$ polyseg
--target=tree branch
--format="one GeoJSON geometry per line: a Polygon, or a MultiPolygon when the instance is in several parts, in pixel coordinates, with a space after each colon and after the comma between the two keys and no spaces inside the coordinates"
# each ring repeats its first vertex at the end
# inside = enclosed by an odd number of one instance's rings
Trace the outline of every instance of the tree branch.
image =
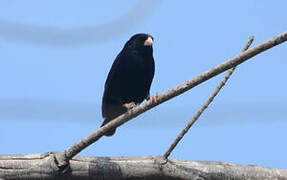
{"type": "Polygon", "coordinates": [[[166,161],[162,156],[154,157],[117,158],[79,157],[75,157],[70,162],[71,170],[64,174],[56,173],[55,168],[52,162],[55,160],[53,154],[28,154],[26,155],[16,155],[0,156],[0,179],[15,179],[19,180],[24,179],[46,179],[55,180],[59,179],[63,180],[67,179],[72,180],[99,179],[120,180],[130,179],[137,180],[147,179],[184,180],[189,180],[194,179],[198,180],[225,179],[234,179],[238,180],[243,179],[251,179],[255,180],[270,179],[287,179],[287,170],[266,168],[257,166],[244,166],[227,163],[217,162],[190,161],[178,160],[170,160],[166,161]]]}
{"type": "Polygon", "coordinates": [[[9,179],[89,179],[93,177],[101,179],[198,179],[287,179],[287,170],[272,169],[254,166],[241,166],[232,164],[216,162],[200,162],[190,161],[168,160],[162,157],[126,158],[113,158],[73,157],[82,150],[103,136],[108,130],[119,126],[131,119],[156,106],[187,91],[205,81],[227,70],[240,64],[258,54],[266,50],[284,42],[287,40],[287,31],[263,43],[258,45],[251,49],[209,70],[173,89],[168,91],[162,95],[155,101],[149,101],[140,105],[124,114],[116,118],[67,150],[65,152],[30,155],[21,155],[15,156],[11,155],[5,156],[0,156],[0,178],[9,179]]]}
{"type": "Polygon", "coordinates": [[[64,157],[62,157],[63,161],[60,165],[66,165],[68,160],[69,160],[85,148],[96,141],[102,137],[104,133],[110,129],[118,127],[133,118],[158,105],[169,100],[170,99],[179,95],[202,83],[215,76],[231,68],[236,66],[257,55],[273,47],[286,41],[287,39],[287,32],[285,32],[252,48],[240,54],[217,66],[178,86],[170,90],[163,94],[158,97],[157,101],[149,101],[145,103],[138,106],[122,115],[119,116],[110,122],[79,142],[75,144],[70,148],[65,151],[64,157]]]}
{"type": "MultiPolygon", "coordinates": [[[[164,155],[165,158],[168,158],[171,153],[183,137],[188,131],[191,127],[197,120],[213,100],[218,93],[225,84],[230,77],[234,71],[236,67],[234,67],[230,69],[224,78],[219,84],[209,98],[202,106],[197,112],[192,119],[193,120],[190,120],[186,126],[177,137],[173,143],[171,145],[164,155]]],[[[252,43],[254,39],[253,35],[252,37],[250,37],[246,45],[243,49],[242,52],[246,51],[252,43]]]]}

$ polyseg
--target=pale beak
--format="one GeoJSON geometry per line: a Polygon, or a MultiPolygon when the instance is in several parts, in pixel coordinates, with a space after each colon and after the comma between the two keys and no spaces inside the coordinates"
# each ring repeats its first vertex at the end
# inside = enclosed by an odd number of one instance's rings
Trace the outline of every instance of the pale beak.
{"type": "Polygon", "coordinates": [[[152,46],[153,45],[153,41],[152,37],[149,37],[145,40],[144,45],[145,46],[152,46]]]}

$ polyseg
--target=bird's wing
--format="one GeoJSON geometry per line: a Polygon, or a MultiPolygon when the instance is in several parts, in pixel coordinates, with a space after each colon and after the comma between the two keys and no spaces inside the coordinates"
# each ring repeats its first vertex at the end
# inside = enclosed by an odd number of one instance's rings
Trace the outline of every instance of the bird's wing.
{"type": "Polygon", "coordinates": [[[116,74],[118,74],[118,70],[120,69],[119,66],[121,66],[120,59],[120,53],[116,58],[114,62],[113,63],[108,75],[107,79],[105,83],[105,89],[108,88],[114,76],[115,78],[116,74]]]}

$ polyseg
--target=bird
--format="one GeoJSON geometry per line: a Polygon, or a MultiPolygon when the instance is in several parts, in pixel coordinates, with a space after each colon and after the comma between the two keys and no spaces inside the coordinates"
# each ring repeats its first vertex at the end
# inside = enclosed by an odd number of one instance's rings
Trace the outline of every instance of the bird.
{"type": "MultiPolygon", "coordinates": [[[[125,44],[123,48],[117,56],[113,63],[106,80],[104,88],[104,92],[102,100],[102,114],[104,121],[101,126],[102,127],[113,119],[126,112],[133,108],[135,105],[139,104],[145,100],[150,100],[150,89],[154,75],[155,69],[155,64],[153,56],[153,45],[154,39],[151,35],[143,33],[139,33],[132,36],[125,44]]],[[[111,136],[115,134],[116,128],[115,128],[108,131],[103,135],[107,136],[111,136]]]]}

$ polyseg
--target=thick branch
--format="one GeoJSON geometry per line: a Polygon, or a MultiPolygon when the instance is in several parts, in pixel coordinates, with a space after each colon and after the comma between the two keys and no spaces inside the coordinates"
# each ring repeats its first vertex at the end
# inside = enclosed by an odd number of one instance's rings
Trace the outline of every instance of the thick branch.
{"type": "Polygon", "coordinates": [[[135,180],[140,179],[162,179],[169,180],[180,179],[185,180],[200,179],[204,180],[215,179],[219,180],[222,179],[251,179],[255,180],[270,179],[287,179],[287,170],[266,168],[257,166],[244,166],[226,163],[216,162],[182,161],[184,160],[170,160],[166,161],[162,156],[154,157],[117,158],[77,157],[73,158],[70,162],[71,170],[64,174],[56,174],[52,161],[56,160],[52,154],[32,154],[28,155],[16,155],[0,156],[0,178],[7,179],[62,179],[78,180],[87,179],[107,179],[111,180],[115,179],[120,180],[131,179],[135,180]]]}
{"type": "Polygon", "coordinates": [[[159,97],[156,102],[150,101],[146,103],[142,104],[122,115],[116,118],[112,121],[99,129],[86,138],[72,146],[71,148],[66,150],[64,160],[69,160],[85,148],[102,137],[104,133],[111,129],[119,126],[123,124],[133,118],[158,105],[189,90],[194,87],[223,72],[242,63],[247,60],[264,51],[284,42],[287,40],[287,31],[281,34],[250,49],[233,58],[230,59],[222,64],[217,66],[182,84],[177,87],[172,89],[161,95],[159,97]]]}

